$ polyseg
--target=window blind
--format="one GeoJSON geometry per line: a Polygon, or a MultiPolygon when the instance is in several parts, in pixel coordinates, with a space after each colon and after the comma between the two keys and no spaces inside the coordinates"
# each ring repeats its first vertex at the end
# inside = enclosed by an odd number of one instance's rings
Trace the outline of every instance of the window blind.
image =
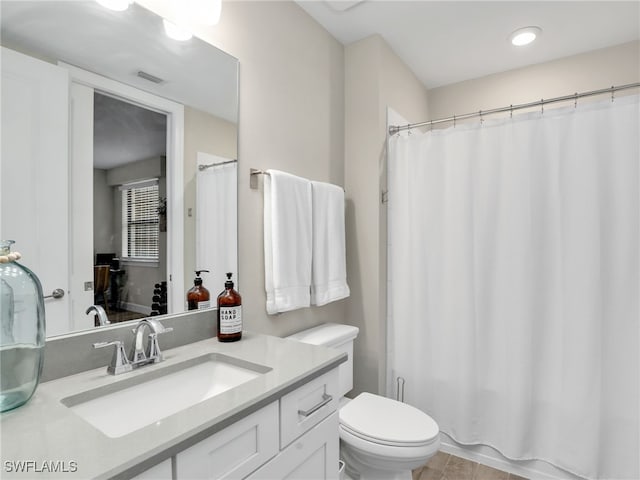
{"type": "Polygon", "coordinates": [[[123,257],[132,259],[151,260],[159,260],[159,220],[158,216],[159,196],[157,180],[152,180],[124,185],[120,187],[122,191],[122,233],[123,257]]]}

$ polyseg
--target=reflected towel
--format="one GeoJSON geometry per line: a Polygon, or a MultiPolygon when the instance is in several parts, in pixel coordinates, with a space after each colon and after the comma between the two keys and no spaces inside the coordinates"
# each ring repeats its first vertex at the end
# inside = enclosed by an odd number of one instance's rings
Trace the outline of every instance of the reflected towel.
{"type": "Polygon", "coordinates": [[[350,291],[346,281],[345,215],[345,203],[344,192],[341,187],[327,183],[312,181],[312,239],[312,263],[311,304],[319,306],[350,296],[350,291]]]}
{"type": "Polygon", "coordinates": [[[276,170],[268,170],[264,180],[264,232],[266,305],[267,313],[273,314],[310,306],[311,263],[312,253],[312,223],[311,184],[309,180],[276,170]]]}

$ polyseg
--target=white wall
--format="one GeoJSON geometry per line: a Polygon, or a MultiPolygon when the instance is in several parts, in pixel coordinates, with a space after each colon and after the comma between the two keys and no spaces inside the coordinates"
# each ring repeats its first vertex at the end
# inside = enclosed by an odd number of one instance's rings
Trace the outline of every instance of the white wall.
{"type": "Polygon", "coordinates": [[[381,203],[382,193],[386,188],[386,155],[385,146],[388,105],[410,121],[416,122],[427,116],[427,90],[392,50],[380,35],[375,35],[345,47],[345,129],[345,184],[347,195],[347,273],[351,283],[352,296],[347,305],[347,322],[361,328],[354,350],[354,394],[364,391],[381,392],[385,391],[386,309],[386,206],[381,203]]]}
{"type": "MultiPolygon", "coordinates": [[[[195,264],[196,227],[195,223],[196,215],[196,179],[197,169],[196,161],[198,152],[206,153],[229,159],[237,159],[237,144],[238,138],[237,125],[199,110],[189,107],[185,107],[184,170],[184,201],[185,217],[184,244],[191,248],[185,248],[184,257],[184,272],[185,286],[187,290],[193,286],[194,270],[201,267],[195,264]]],[[[211,295],[224,289],[224,285],[213,285],[207,281],[207,275],[203,275],[204,286],[210,290],[211,295]]]]}
{"type": "MultiPolygon", "coordinates": [[[[349,300],[343,300],[326,306],[303,309],[274,316],[267,315],[265,310],[266,296],[264,288],[263,215],[262,181],[259,190],[249,189],[249,168],[274,168],[312,179],[344,185],[344,47],[293,2],[278,2],[243,1],[239,2],[223,2],[221,22],[215,27],[193,27],[199,37],[238,58],[240,63],[239,170],[239,290],[243,297],[245,329],[281,336],[328,321],[341,322],[346,321],[346,305],[349,300]]],[[[167,2],[162,0],[141,0],[140,4],[162,16],[171,18],[172,14],[167,2]]]]}
{"type": "MultiPolygon", "coordinates": [[[[513,104],[533,102],[543,98],[549,98],[636,82],[640,80],[640,42],[636,41],[548,62],[437,88],[429,90],[429,108],[432,119],[442,118],[454,115],[507,106],[513,104]]],[[[581,102],[590,100],[582,99],[581,102]]]]}

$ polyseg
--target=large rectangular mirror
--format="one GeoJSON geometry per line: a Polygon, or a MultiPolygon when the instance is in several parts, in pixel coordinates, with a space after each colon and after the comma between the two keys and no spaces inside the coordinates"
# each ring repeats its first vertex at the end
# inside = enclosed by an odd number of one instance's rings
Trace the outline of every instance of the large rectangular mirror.
{"type": "Polygon", "coordinates": [[[186,292],[193,284],[193,270],[211,270],[202,276],[211,293],[212,305],[228,270],[237,274],[237,198],[238,60],[196,37],[181,42],[165,36],[162,18],[134,3],[122,13],[109,10],[93,1],[2,1],[0,5],[2,56],[2,154],[0,168],[0,237],[17,241],[14,248],[23,254],[23,262],[39,276],[44,290],[48,337],[92,327],[105,319],[87,311],[93,305],[101,306],[110,322],[126,321],[150,315],[181,312],[186,309],[186,292]],[[59,288],[65,296],[52,295],[59,288]]]}

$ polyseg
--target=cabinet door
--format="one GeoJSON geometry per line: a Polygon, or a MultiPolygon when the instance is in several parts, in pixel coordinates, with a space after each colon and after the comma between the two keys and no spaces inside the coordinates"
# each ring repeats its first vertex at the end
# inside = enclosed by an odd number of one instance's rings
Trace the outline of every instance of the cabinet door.
{"type": "Polygon", "coordinates": [[[334,413],[296,440],[271,461],[247,478],[251,480],[278,480],[282,479],[299,480],[338,480],[339,450],[338,412],[334,413]]]}
{"type": "Polygon", "coordinates": [[[278,402],[276,401],[176,455],[176,475],[178,480],[185,479],[236,479],[243,478],[277,454],[278,450],[278,402]]]}

